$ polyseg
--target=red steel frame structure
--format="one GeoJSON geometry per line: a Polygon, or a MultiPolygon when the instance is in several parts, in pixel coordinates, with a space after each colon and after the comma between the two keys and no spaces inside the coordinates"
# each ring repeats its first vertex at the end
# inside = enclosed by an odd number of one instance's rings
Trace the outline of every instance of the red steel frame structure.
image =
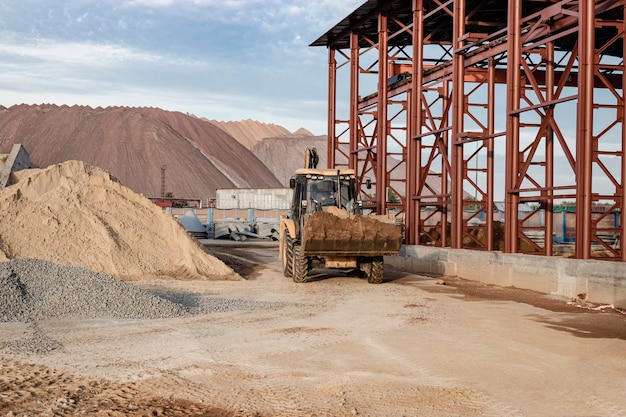
{"type": "Polygon", "coordinates": [[[575,201],[576,216],[575,258],[584,259],[596,258],[593,248],[602,247],[604,259],[626,261],[624,222],[626,163],[623,153],[626,142],[624,57],[626,25],[625,0],[369,0],[312,44],[329,48],[328,166],[355,168],[362,182],[369,177],[375,187],[362,189],[370,199],[367,205],[377,212],[397,211],[405,217],[406,244],[433,243],[437,246],[553,255],[553,207],[563,201],[575,201]],[[495,196],[499,190],[505,199],[504,247],[496,247],[495,196]],[[618,245],[608,243],[601,237],[608,233],[619,234],[618,245]],[[521,203],[533,203],[540,209],[524,213],[519,209],[521,203]],[[606,208],[602,215],[593,212],[598,202],[606,208]],[[617,220],[613,226],[604,221],[612,215],[617,220]],[[480,212],[486,221],[475,221],[480,212]],[[543,240],[531,239],[533,235],[543,236],[543,240]]]}

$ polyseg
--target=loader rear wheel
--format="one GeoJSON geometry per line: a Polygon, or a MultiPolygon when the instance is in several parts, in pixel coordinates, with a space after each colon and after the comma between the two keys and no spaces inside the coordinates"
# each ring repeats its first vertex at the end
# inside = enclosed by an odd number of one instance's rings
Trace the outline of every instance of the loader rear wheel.
{"type": "Polygon", "coordinates": [[[368,282],[372,284],[378,284],[382,283],[383,279],[384,265],[384,261],[382,256],[378,256],[373,258],[372,257],[371,265],[371,269],[367,275],[368,282]]]}
{"type": "Polygon", "coordinates": [[[292,277],[293,271],[293,241],[291,237],[287,235],[284,247],[283,260],[283,272],[285,277],[292,277]]]}
{"type": "Polygon", "coordinates": [[[293,258],[292,275],[293,281],[297,283],[301,283],[306,282],[309,266],[308,260],[303,254],[301,245],[297,243],[292,244],[293,252],[293,258]]]}

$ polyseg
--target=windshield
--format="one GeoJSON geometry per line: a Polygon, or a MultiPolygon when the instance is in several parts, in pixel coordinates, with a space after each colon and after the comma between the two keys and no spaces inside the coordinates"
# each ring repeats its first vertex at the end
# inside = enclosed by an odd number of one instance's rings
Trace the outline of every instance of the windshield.
{"type": "Polygon", "coordinates": [[[341,188],[342,189],[338,190],[337,183],[337,177],[326,177],[323,179],[312,179],[308,181],[308,194],[313,203],[323,206],[337,206],[337,200],[340,195],[341,203],[341,207],[345,208],[347,203],[351,201],[354,203],[356,199],[354,188],[354,180],[348,179],[344,179],[340,180],[341,188]]]}

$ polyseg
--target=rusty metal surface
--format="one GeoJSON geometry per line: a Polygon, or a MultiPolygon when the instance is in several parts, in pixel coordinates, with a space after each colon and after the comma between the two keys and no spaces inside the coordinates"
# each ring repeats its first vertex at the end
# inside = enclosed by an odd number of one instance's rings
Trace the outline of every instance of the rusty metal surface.
{"type": "Polygon", "coordinates": [[[362,190],[376,212],[399,211],[405,216],[406,243],[419,244],[421,237],[439,229],[434,245],[494,251],[493,211],[496,193],[505,199],[505,252],[554,255],[553,241],[553,207],[564,201],[575,202],[577,227],[575,256],[582,259],[596,258],[626,261],[624,222],[626,163],[623,151],[626,140],[624,94],[625,0],[599,0],[591,3],[574,0],[369,0],[311,44],[329,47],[329,160],[337,167],[354,168],[362,182],[368,176],[375,187],[362,190]],[[483,212],[486,240],[471,240],[478,216],[467,212],[469,207],[483,212]],[[519,212],[520,205],[531,203],[539,207],[535,212],[519,212]],[[504,166],[496,164],[495,149],[503,149],[504,166]],[[601,202],[606,210],[600,218],[591,214],[601,202]],[[339,82],[341,71],[347,72],[348,89],[339,82]],[[609,159],[620,161],[618,171],[609,167],[609,159]],[[349,103],[349,109],[336,108],[338,100],[349,103]],[[504,189],[495,189],[495,180],[503,178],[504,189]],[[339,90],[349,90],[347,98],[339,96],[339,90]],[[617,240],[606,240],[606,235],[617,236],[617,240]],[[615,215],[616,224],[605,221],[615,215]]]}

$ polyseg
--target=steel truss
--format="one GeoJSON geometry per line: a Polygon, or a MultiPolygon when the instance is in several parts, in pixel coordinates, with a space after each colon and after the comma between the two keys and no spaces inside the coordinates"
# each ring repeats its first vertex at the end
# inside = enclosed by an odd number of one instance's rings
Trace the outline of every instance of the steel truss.
{"type": "Polygon", "coordinates": [[[404,216],[407,244],[433,244],[444,247],[554,255],[553,233],[555,221],[552,208],[565,201],[574,201],[576,215],[575,258],[626,261],[624,226],[626,159],[623,154],[626,135],[624,96],[625,0],[603,0],[584,2],[576,0],[449,0],[369,1],[312,44],[329,47],[329,166],[356,168],[362,182],[371,177],[374,188],[361,188],[371,199],[370,207],[378,212],[396,211],[404,216]],[[497,239],[500,227],[494,220],[497,192],[505,198],[504,240],[497,239]],[[350,85],[341,98],[350,104],[346,118],[339,119],[340,87],[350,85]],[[534,211],[521,211],[524,203],[536,206],[534,211]],[[608,235],[619,235],[616,241],[606,240],[608,235]]]}

